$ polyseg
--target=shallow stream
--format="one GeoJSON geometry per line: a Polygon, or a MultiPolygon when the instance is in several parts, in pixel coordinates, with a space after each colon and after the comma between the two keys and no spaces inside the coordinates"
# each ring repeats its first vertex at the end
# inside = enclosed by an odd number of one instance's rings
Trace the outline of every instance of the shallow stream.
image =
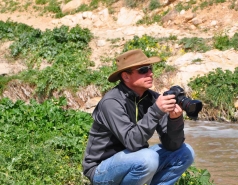
{"type": "MultiPolygon", "coordinates": [[[[202,169],[207,169],[211,174],[213,180],[216,185],[238,185],[238,124],[221,123],[217,122],[199,121],[185,121],[185,134],[186,138],[185,142],[191,145],[195,151],[196,155],[195,162],[195,166],[202,169]]],[[[159,142],[158,137],[156,134],[150,139],[150,144],[157,143],[159,142]]]]}

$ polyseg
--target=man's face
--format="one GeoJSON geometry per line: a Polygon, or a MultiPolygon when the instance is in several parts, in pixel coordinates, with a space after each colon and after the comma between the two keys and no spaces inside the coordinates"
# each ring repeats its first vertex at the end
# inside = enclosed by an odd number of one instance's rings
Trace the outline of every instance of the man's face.
{"type": "Polygon", "coordinates": [[[130,74],[128,74],[128,79],[125,84],[133,90],[140,94],[140,93],[136,91],[143,91],[144,94],[144,91],[152,87],[153,83],[153,78],[152,65],[144,65],[140,66],[137,66],[132,68],[132,73],[130,74]]]}

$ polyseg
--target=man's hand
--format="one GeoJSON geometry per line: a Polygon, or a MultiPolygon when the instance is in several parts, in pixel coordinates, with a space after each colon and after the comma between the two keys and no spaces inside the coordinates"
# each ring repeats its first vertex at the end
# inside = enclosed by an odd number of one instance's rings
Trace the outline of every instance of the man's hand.
{"type": "Polygon", "coordinates": [[[156,103],[157,105],[161,111],[165,112],[169,112],[174,111],[175,107],[176,107],[175,104],[176,104],[175,95],[169,95],[165,96],[161,95],[157,98],[156,103]]]}
{"type": "Polygon", "coordinates": [[[180,117],[182,115],[183,111],[179,105],[177,104],[175,104],[175,106],[174,110],[169,112],[169,116],[172,120],[173,119],[180,117]]]}
{"type": "Polygon", "coordinates": [[[156,101],[157,106],[158,106],[161,111],[169,113],[170,118],[173,119],[177,118],[182,115],[183,111],[180,106],[176,104],[175,95],[168,95],[166,96],[160,95],[156,101]]]}

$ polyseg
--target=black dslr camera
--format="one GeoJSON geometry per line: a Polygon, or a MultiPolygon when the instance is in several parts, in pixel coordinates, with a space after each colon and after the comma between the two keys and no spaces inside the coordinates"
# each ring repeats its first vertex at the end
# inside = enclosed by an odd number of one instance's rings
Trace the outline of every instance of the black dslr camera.
{"type": "Polygon", "coordinates": [[[169,90],[164,92],[163,94],[164,96],[173,94],[175,95],[176,103],[185,111],[186,111],[187,116],[191,119],[196,120],[198,116],[198,113],[202,110],[202,106],[203,106],[201,101],[197,100],[193,100],[185,96],[184,90],[179,86],[172,86],[169,90]]]}

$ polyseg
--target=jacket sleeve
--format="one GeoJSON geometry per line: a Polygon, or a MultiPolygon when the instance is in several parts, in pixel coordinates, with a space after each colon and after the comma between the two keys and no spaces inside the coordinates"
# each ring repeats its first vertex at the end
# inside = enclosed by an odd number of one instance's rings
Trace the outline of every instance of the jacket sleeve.
{"type": "Polygon", "coordinates": [[[170,119],[168,115],[165,115],[160,121],[160,123],[158,124],[156,129],[160,137],[160,140],[164,147],[168,150],[169,150],[173,151],[178,149],[183,143],[185,139],[184,136],[184,125],[183,116],[181,116],[175,119],[170,119]]]}
{"type": "Polygon", "coordinates": [[[101,124],[111,131],[116,138],[130,151],[136,151],[146,146],[148,140],[151,138],[155,131],[157,125],[159,121],[165,114],[165,113],[159,110],[155,104],[148,108],[148,110],[141,120],[139,120],[136,124],[130,121],[129,116],[126,112],[125,108],[123,104],[120,100],[112,99],[106,99],[101,103],[99,109],[98,107],[97,115],[93,115],[94,119],[100,124],[101,124]]]}

